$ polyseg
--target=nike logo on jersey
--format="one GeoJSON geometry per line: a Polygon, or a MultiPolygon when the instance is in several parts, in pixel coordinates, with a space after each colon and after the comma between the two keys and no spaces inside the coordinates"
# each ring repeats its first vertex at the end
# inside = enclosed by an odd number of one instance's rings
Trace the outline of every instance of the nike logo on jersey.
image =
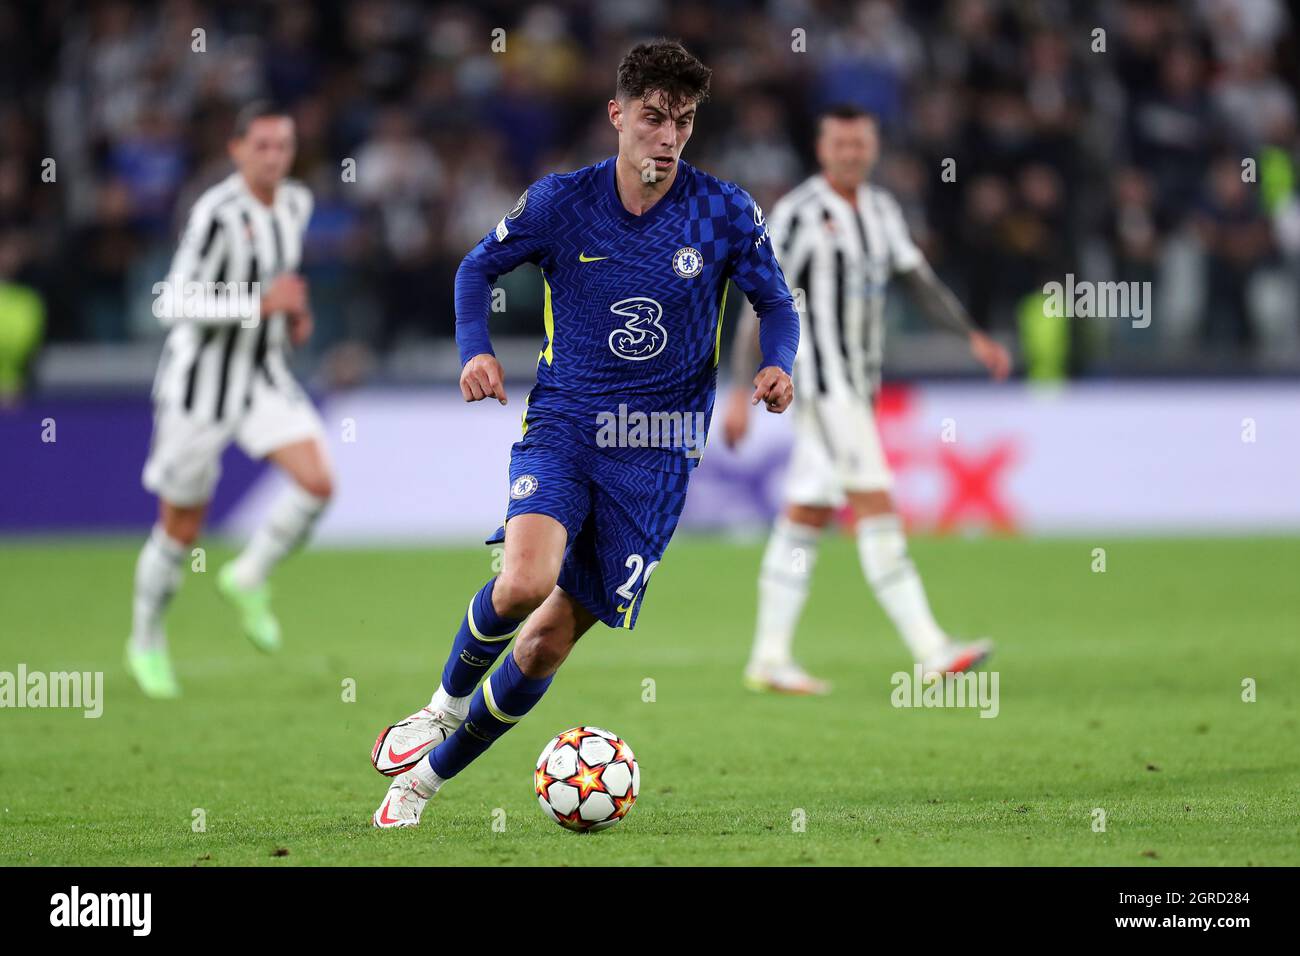
{"type": "Polygon", "coordinates": [[[580,253],[579,260],[581,262],[590,262],[603,260],[609,258],[609,256],[594,256],[590,257],[586,256],[585,251],[580,253]]]}

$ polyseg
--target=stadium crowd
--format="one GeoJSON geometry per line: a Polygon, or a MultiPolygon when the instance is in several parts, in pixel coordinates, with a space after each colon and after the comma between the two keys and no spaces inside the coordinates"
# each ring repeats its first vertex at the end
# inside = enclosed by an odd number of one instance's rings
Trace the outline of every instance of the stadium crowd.
{"type": "MultiPolygon", "coordinates": [[[[161,334],[149,308],[151,285],[165,273],[188,202],[225,171],[224,141],[236,108],[253,97],[270,97],[296,116],[299,140],[298,174],[317,196],[305,260],[318,322],[312,360],[344,347],[383,357],[405,343],[452,336],[452,285],[458,260],[507,210],[527,183],[552,170],[572,169],[610,154],[614,141],[603,110],[621,54],[643,36],[676,35],[714,69],[712,99],[701,112],[686,159],[745,186],[766,207],[810,172],[817,109],[844,100],[865,105],[879,117],[886,147],[876,179],[899,196],[921,246],[983,327],[1012,336],[1045,283],[1066,277],[1152,282],[1156,313],[1149,329],[1121,322],[1072,325],[1068,371],[1253,369],[1300,354],[1300,208],[1296,180],[1300,51],[1282,0],[1116,0],[1094,4],[1046,0],[770,0],[418,3],[413,0],[33,2],[0,6],[0,353],[41,324],[46,342],[120,342],[161,334]]],[[[501,333],[535,334],[539,298],[526,293],[493,327],[501,333]]],[[[924,326],[905,308],[890,314],[898,336],[924,326]]]]}

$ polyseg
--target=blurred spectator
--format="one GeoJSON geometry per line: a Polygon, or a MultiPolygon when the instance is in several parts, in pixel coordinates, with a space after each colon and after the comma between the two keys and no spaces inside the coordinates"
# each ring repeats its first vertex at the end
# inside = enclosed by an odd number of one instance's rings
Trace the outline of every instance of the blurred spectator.
{"type": "Polygon", "coordinates": [[[1198,214],[1197,224],[1208,260],[1206,326],[1209,343],[1245,346],[1252,341],[1251,311],[1248,296],[1251,280],[1264,265],[1272,247],[1271,229],[1254,193],[1244,182],[1240,162],[1231,156],[1224,156],[1214,163],[1198,214]]]}
{"type": "Polygon", "coordinates": [[[1114,256],[1116,276],[1120,281],[1154,281],[1161,238],[1161,223],[1155,207],[1154,191],[1149,176],[1133,166],[1118,170],[1113,182],[1111,202],[1104,228],[1104,234],[1114,256]]]}
{"type": "Polygon", "coordinates": [[[1195,48],[1183,42],[1171,48],[1161,61],[1155,86],[1148,91],[1134,93],[1129,118],[1130,160],[1148,173],[1156,185],[1160,207],[1173,215],[1191,210],[1200,191],[1208,156],[1216,138],[1209,101],[1203,82],[1204,65],[1195,48]]]}
{"type": "Polygon", "coordinates": [[[373,135],[358,151],[355,190],[374,223],[378,240],[370,252],[383,303],[384,321],[381,343],[387,347],[408,322],[419,317],[428,299],[429,272],[435,252],[435,204],[442,194],[444,174],[442,165],[431,146],[418,136],[409,114],[395,107],[388,107],[378,117],[373,135]]]}

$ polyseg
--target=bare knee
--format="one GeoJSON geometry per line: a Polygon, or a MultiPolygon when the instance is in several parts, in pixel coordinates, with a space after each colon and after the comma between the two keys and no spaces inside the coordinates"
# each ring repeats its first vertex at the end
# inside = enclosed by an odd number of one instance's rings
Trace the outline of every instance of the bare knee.
{"type": "Polygon", "coordinates": [[[550,594],[556,583],[555,576],[530,568],[506,568],[498,577],[493,588],[492,599],[494,609],[504,617],[517,620],[525,617],[541,605],[550,594]]]}
{"type": "Polygon", "coordinates": [[[201,533],[206,506],[182,507],[164,503],[160,510],[160,522],[169,538],[187,547],[194,544],[201,533]]]}
{"type": "Polygon", "coordinates": [[[833,517],[834,509],[828,506],[795,504],[789,504],[786,509],[786,518],[796,524],[820,529],[826,527],[833,517]]]}
{"type": "Polygon", "coordinates": [[[274,450],[267,457],[288,475],[301,490],[317,498],[327,500],[333,496],[333,480],[328,457],[321,441],[306,439],[274,450]]]}
{"type": "Polygon", "coordinates": [[[304,492],[322,500],[328,500],[332,498],[334,491],[332,477],[328,471],[321,470],[298,476],[297,483],[304,492]]]}
{"type": "Polygon", "coordinates": [[[855,520],[862,520],[894,513],[894,507],[891,494],[885,490],[850,492],[847,497],[855,520]]]}

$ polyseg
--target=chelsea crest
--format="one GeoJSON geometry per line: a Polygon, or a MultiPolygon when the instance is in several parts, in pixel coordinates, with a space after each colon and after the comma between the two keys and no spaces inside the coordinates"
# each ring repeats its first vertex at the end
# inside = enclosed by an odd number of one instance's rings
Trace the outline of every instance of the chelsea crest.
{"type": "Polygon", "coordinates": [[[702,270],[703,262],[701,253],[693,247],[683,247],[674,254],[673,261],[673,269],[678,276],[688,279],[697,276],[702,270]]]}

